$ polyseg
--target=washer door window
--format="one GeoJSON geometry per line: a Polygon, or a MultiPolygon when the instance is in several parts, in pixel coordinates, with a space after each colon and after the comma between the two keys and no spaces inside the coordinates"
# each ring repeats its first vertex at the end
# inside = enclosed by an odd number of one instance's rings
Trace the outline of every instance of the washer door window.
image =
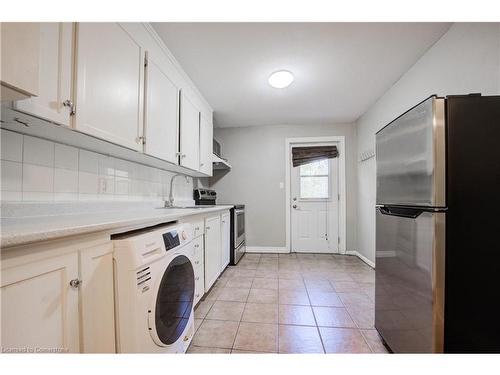
{"type": "Polygon", "coordinates": [[[194,297],[194,273],[192,265],[189,259],[183,255],[179,255],[171,261],[166,270],[159,285],[154,314],[154,324],[156,335],[153,334],[153,338],[159,345],[166,346],[170,345],[176,342],[183,333],[189,321],[193,307],[194,297]]]}

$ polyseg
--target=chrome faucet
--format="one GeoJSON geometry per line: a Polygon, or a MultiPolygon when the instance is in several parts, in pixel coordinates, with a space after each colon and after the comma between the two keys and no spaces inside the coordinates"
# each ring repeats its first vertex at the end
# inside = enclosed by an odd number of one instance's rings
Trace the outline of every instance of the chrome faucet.
{"type": "Polygon", "coordinates": [[[188,180],[189,176],[179,173],[172,175],[170,182],[170,186],[169,197],[168,201],[165,201],[165,207],[173,207],[174,200],[173,187],[173,183],[176,177],[180,176],[184,176],[186,178],[186,182],[188,182],[188,180]]]}

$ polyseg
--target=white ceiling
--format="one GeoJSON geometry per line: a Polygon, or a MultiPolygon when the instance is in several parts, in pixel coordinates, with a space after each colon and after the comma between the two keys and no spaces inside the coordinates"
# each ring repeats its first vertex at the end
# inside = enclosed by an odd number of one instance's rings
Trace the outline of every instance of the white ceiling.
{"type": "Polygon", "coordinates": [[[214,124],[219,127],[289,124],[348,123],[353,122],[361,115],[449,29],[450,23],[154,23],[153,26],[198,88],[214,109],[214,124]],[[295,76],[295,81],[287,89],[275,89],[269,86],[267,81],[270,73],[283,69],[290,70],[295,76]]]}

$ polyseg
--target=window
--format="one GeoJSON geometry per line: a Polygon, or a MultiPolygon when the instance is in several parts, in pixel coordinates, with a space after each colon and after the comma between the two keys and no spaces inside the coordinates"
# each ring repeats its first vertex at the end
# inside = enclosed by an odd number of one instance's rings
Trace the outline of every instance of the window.
{"type": "Polygon", "coordinates": [[[330,159],[324,159],[300,166],[300,199],[324,199],[329,198],[329,169],[330,159]]]}

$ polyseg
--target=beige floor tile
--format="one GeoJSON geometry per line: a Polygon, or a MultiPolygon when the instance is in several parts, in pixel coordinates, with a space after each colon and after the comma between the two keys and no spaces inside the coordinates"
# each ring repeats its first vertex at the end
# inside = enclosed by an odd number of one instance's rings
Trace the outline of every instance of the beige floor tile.
{"type": "Polygon", "coordinates": [[[247,302],[256,303],[270,303],[274,304],[278,303],[278,290],[268,289],[252,288],[250,291],[247,302]]]}
{"type": "Polygon", "coordinates": [[[248,303],[247,303],[242,317],[242,321],[248,322],[263,323],[278,323],[278,306],[279,305],[275,304],[248,303]]]}
{"type": "Polygon", "coordinates": [[[227,354],[231,353],[231,349],[220,348],[202,347],[192,345],[187,349],[187,354],[227,354]]]}
{"type": "Polygon", "coordinates": [[[302,279],[290,279],[280,278],[279,281],[279,289],[280,291],[285,290],[289,290],[306,291],[305,285],[302,279]]]}
{"type": "Polygon", "coordinates": [[[353,281],[333,281],[332,283],[333,287],[337,293],[344,292],[355,292],[360,290],[360,287],[358,283],[353,281]]]}
{"type": "Polygon", "coordinates": [[[271,278],[278,279],[278,271],[276,270],[270,270],[264,269],[266,270],[257,269],[255,273],[255,277],[264,278],[271,278]]]}
{"type": "Polygon", "coordinates": [[[217,279],[212,288],[218,288],[225,287],[232,276],[224,276],[226,277],[222,277],[218,279],[217,279]]]}
{"type": "Polygon", "coordinates": [[[225,321],[211,320],[205,319],[193,338],[193,345],[207,347],[226,348],[231,349],[238,330],[238,322],[225,321]]]}
{"type": "Polygon", "coordinates": [[[199,303],[194,311],[194,315],[195,319],[201,319],[205,318],[205,317],[215,301],[211,300],[206,300],[199,302],[199,303]]]}
{"type": "Polygon", "coordinates": [[[356,325],[345,308],[331,307],[313,307],[314,314],[316,318],[317,325],[325,327],[337,327],[352,328],[356,328],[356,325]]]}
{"type": "Polygon", "coordinates": [[[289,290],[281,290],[278,297],[280,305],[281,304],[299,305],[303,305],[307,306],[310,305],[309,297],[308,296],[307,292],[303,291],[289,290]]]}
{"type": "Polygon", "coordinates": [[[360,308],[349,306],[348,305],[347,309],[351,317],[359,328],[368,329],[373,329],[374,327],[375,313],[373,308],[360,308]]]}
{"type": "Polygon", "coordinates": [[[278,278],[289,279],[294,279],[303,280],[302,275],[300,271],[296,271],[282,270],[280,269],[278,272],[278,278]]]}
{"type": "Polygon", "coordinates": [[[211,288],[209,292],[205,295],[204,300],[209,301],[215,301],[218,297],[223,288],[224,287],[217,286],[215,286],[211,288]]]}
{"type": "Polygon", "coordinates": [[[210,310],[205,319],[220,320],[235,321],[239,322],[240,321],[245,307],[245,303],[241,302],[216,301],[210,310]]]}
{"type": "Polygon", "coordinates": [[[372,353],[359,330],[346,328],[332,328],[320,327],[320,332],[326,353],[372,353]]]}
{"type": "Polygon", "coordinates": [[[252,287],[253,277],[231,277],[228,281],[226,285],[226,287],[237,288],[248,288],[252,287]]]}
{"type": "Polygon", "coordinates": [[[266,259],[276,259],[280,256],[276,253],[263,253],[260,258],[261,260],[266,259]]]}
{"type": "Polygon", "coordinates": [[[217,300],[227,301],[240,302],[246,302],[250,289],[248,288],[231,288],[225,287],[224,289],[223,287],[217,298],[217,300]]]}
{"type": "Polygon", "coordinates": [[[278,326],[275,324],[249,323],[245,322],[241,322],[235,340],[233,349],[269,352],[277,352],[278,336],[278,326]]]}
{"type": "Polygon", "coordinates": [[[321,340],[317,327],[311,327],[288,325],[279,325],[279,353],[324,353],[324,352],[321,340]]]}
{"type": "Polygon", "coordinates": [[[354,292],[338,293],[339,298],[340,298],[346,307],[350,307],[358,309],[374,309],[374,303],[372,299],[368,295],[363,292],[359,291],[360,292],[354,292]]]}
{"type": "Polygon", "coordinates": [[[344,307],[344,306],[337,293],[333,292],[321,292],[312,291],[308,292],[311,303],[311,305],[315,306],[336,307],[344,307]]]}
{"type": "Polygon", "coordinates": [[[203,319],[196,319],[195,317],[194,321],[194,325],[195,333],[201,325],[203,321],[203,319]]]}
{"type": "Polygon", "coordinates": [[[277,273],[278,269],[278,265],[264,264],[260,263],[256,270],[256,276],[257,276],[259,272],[267,272],[265,271],[273,272],[277,273]]]}
{"type": "Polygon", "coordinates": [[[336,291],[333,288],[332,284],[328,280],[324,279],[309,279],[305,278],[304,281],[306,287],[309,292],[332,292],[336,291]]]}
{"type": "Polygon", "coordinates": [[[381,337],[375,329],[362,329],[361,332],[371,349],[374,353],[378,353],[385,354],[389,353],[383,342],[381,337]]]}
{"type": "Polygon", "coordinates": [[[316,324],[312,310],[310,306],[286,305],[279,305],[279,324],[301,325],[308,326],[316,326],[316,324]]]}
{"type": "Polygon", "coordinates": [[[231,352],[231,354],[256,354],[260,355],[261,354],[276,354],[273,352],[265,352],[257,351],[245,350],[233,349],[231,352]]]}
{"type": "Polygon", "coordinates": [[[354,280],[350,275],[349,273],[342,271],[330,271],[328,275],[328,279],[333,282],[338,281],[354,281],[354,280]]]}
{"type": "Polygon", "coordinates": [[[244,258],[243,256],[242,261],[250,260],[259,261],[263,254],[257,253],[245,253],[244,258]]]}
{"type": "Polygon", "coordinates": [[[253,281],[252,288],[261,289],[270,289],[277,290],[278,288],[278,279],[270,278],[263,278],[255,277],[253,281]]]}
{"type": "Polygon", "coordinates": [[[234,272],[233,276],[236,277],[255,277],[256,270],[248,269],[244,269],[237,267],[234,272]]]}

